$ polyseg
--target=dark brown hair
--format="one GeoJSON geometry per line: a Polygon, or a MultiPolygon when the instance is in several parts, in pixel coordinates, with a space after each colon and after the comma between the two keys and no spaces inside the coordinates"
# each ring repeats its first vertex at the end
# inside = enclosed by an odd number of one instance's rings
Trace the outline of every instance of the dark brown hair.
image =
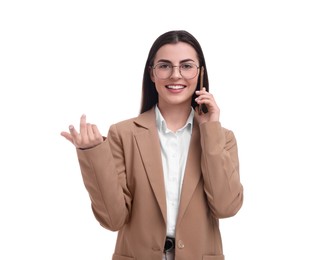
{"type": "MultiPolygon", "coordinates": [[[[153,106],[157,104],[158,100],[158,94],[156,90],[154,82],[151,79],[150,73],[150,69],[153,65],[154,59],[158,50],[165,44],[174,44],[180,42],[188,43],[194,48],[197,53],[200,67],[204,66],[204,72],[203,85],[208,92],[209,87],[207,71],[203,52],[201,47],[199,43],[193,35],[186,31],[182,30],[173,30],[175,31],[170,31],[163,34],[158,37],[153,44],[149,52],[148,56],[144,70],[142,88],[141,106],[140,113],[150,110],[153,106]]],[[[192,97],[192,107],[194,108],[198,105],[195,101],[196,96],[195,93],[192,97]]],[[[200,83],[200,78],[197,84],[196,89],[199,89],[200,83]]]]}

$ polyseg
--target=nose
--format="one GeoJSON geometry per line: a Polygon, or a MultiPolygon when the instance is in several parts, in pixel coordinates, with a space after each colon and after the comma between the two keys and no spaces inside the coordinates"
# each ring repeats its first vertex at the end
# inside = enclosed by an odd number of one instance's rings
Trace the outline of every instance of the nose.
{"type": "Polygon", "coordinates": [[[172,68],[172,72],[170,77],[173,78],[182,78],[182,76],[180,72],[180,67],[178,66],[173,66],[172,68]]]}

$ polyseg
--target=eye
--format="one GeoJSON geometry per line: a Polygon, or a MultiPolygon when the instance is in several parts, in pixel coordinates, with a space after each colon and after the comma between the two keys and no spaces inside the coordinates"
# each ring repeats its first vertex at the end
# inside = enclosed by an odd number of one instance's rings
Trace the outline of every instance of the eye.
{"type": "Polygon", "coordinates": [[[194,64],[190,63],[184,63],[180,65],[180,68],[183,70],[192,70],[190,69],[194,68],[194,64]]]}
{"type": "Polygon", "coordinates": [[[156,66],[156,68],[163,70],[167,70],[171,68],[172,68],[171,64],[167,63],[158,63],[156,66]]]}

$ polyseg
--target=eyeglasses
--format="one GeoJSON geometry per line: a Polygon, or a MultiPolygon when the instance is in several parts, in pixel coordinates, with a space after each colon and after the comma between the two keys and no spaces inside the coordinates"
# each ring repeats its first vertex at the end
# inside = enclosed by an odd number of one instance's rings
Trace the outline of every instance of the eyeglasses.
{"type": "Polygon", "coordinates": [[[187,79],[191,79],[197,76],[199,68],[196,64],[192,63],[183,63],[178,66],[173,66],[171,63],[161,62],[159,63],[158,63],[153,67],[155,75],[160,79],[166,79],[170,78],[173,72],[173,68],[178,67],[179,71],[179,72],[183,78],[187,79]]]}

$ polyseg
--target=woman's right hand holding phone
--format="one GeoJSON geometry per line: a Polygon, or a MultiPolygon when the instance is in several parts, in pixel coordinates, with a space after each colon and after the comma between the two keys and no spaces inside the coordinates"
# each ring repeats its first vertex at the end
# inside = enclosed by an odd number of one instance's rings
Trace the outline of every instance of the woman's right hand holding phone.
{"type": "Polygon", "coordinates": [[[82,115],[80,119],[80,132],[78,133],[72,124],[69,127],[69,132],[64,132],[66,131],[61,132],[61,135],[71,142],[76,148],[81,149],[87,149],[92,148],[102,143],[103,141],[103,137],[100,133],[96,125],[92,124],[86,122],[86,116],[82,115]]]}

